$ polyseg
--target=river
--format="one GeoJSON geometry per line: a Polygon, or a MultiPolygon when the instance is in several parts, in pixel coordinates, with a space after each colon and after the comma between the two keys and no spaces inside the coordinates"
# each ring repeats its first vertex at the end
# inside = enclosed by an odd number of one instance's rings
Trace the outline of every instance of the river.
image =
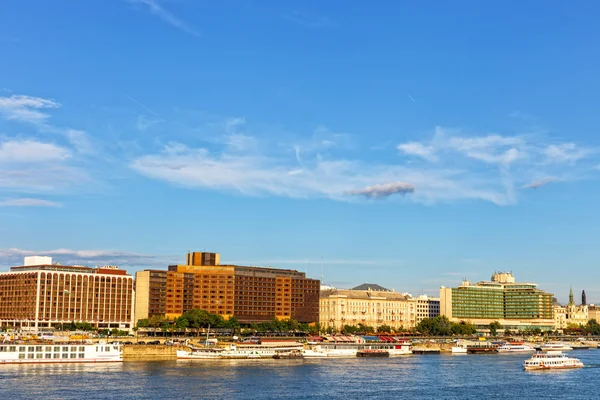
{"type": "Polygon", "coordinates": [[[367,399],[569,399],[571,400],[598,398],[597,383],[600,378],[600,350],[582,350],[569,353],[585,362],[586,368],[575,370],[524,372],[521,363],[529,355],[433,355],[370,359],[372,358],[289,360],[175,361],[147,362],[129,362],[113,364],[0,365],[0,399],[139,399],[143,398],[164,399],[367,399]]]}

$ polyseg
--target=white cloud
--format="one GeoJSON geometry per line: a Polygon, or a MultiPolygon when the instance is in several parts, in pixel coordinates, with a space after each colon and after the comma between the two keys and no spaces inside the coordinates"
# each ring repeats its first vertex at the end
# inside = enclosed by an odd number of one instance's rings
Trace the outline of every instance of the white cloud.
{"type": "Polygon", "coordinates": [[[143,132],[156,125],[162,122],[162,120],[157,118],[152,118],[145,115],[139,115],[136,122],[136,127],[138,130],[143,132]]]}
{"type": "Polygon", "coordinates": [[[32,140],[7,140],[0,142],[0,164],[17,163],[43,163],[67,160],[71,155],[68,149],[52,144],[39,142],[32,140]]]}
{"type": "Polygon", "coordinates": [[[435,155],[435,149],[433,146],[425,145],[421,143],[417,142],[407,142],[409,143],[404,143],[397,146],[397,149],[405,154],[418,156],[430,161],[435,161],[438,159],[435,155]]]}
{"type": "Polygon", "coordinates": [[[46,109],[59,108],[60,104],[54,100],[22,95],[13,95],[9,97],[0,97],[0,113],[6,118],[12,120],[17,120],[36,123],[45,120],[49,115],[40,110],[46,109]]]}
{"type": "Polygon", "coordinates": [[[195,36],[200,36],[200,34],[197,30],[186,23],[170,12],[163,8],[160,4],[158,0],[129,0],[135,3],[140,3],[146,5],[151,13],[157,16],[164,21],[182,31],[195,36]]]}
{"type": "Polygon", "coordinates": [[[49,256],[53,257],[53,262],[59,262],[63,265],[86,265],[90,266],[101,265],[118,265],[124,267],[133,267],[137,269],[157,268],[166,269],[167,265],[183,262],[182,256],[160,256],[112,250],[80,250],[64,249],[42,250],[28,250],[16,248],[0,249],[0,266],[8,267],[13,266],[19,266],[23,264],[23,258],[27,256],[49,256]]]}
{"type": "Polygon", "coordinates": [[[544,149],[544,153],[547,158],[547,162],[552,163],[574,163],[592,154],[594,150],[581,148],[573,143],[565,143],[563,144],[555,144],[549,145],[544,149]]]}
{"type": "Polygon", "coordinates": [[[61,204],[59,203],[47,200],[31,198],[18,198],[14,199],[0,200],[0,207],[61,207],[61,204]]]}

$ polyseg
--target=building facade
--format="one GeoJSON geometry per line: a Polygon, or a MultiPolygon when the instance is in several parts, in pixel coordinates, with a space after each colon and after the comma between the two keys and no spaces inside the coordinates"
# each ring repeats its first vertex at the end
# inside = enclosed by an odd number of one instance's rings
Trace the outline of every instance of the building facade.
{"type": "Polygon", "coordinates": [[[216,253],[189,253],[186,259],[187,265],[170,265],[167,271],[146,270],[136,273],[136,320],[158,315],[171,319],[178,317],[187,310],[197,308],[228,318],[234,316],[242,323],[264,322],[273,318],[298,320],[299,322],[314,323],[319,321],[318,313],[320,281],[308,278],[303,273],[293,270],[220,264],[220,255],[216,253]]]}
{"type": "Polygon", "coordinates": [[[585,292],[582,293],[582,305],[577,305],[575,304],[573,292],[571,287],[569,295],[569,301],[565,308],[566,310],[566,327],[569,327],[569,325],[586,325],[589,319],[588,305],[585,304],[585,292]]]}
{"type": "Polygon", "coordinates": [[[419,324],[422,320],[430,318],[434,318],[440,315],[440,298],[435,298],[429,297],[426,295],[420,295],[415,298],[416,302],[416,323],[419,324]]]}
{"type": "Polygon", "coordinates": [[[320,325],[325,328],[331,328],[335,331],[340,331],[345,325],[356,326],[361,324],[375,328],[386,325],[397,331],[414,327],[416,323],[416,316],[417,302],[408,295],[402,294],[374,285],[365,284],[353,289],[339,289],[331,288],[320,292],[320,325]]]}
{"type": "Polygon", "coordinates": [[[24,266],[12,267],[9,272],[0,273],[0,325],[21,328],[27,327],[31,328],[50,327],[73,322],[87,322],[98,328],[110,328],[129,329],[133,327],[133,277],[117,267],[109,266],[94,268],[79,266],[65,266],[53,264],[50,257],[26,257],[24,266]],[[35,265],[40,259],[46,264],[35,265]]]}
{"type": "Polygon", "coordinates": [[[552,295],[536,288],[537,284],[516,282],[512,273],[498,272],[493,274],[491,281],[483,281],[473,284],[466,280],[457,288],[451,288],[441,287],[440,292],[440,312],[454,322],[464,321],[472,323],[479,329],[484,331],[489,328],[489,324],[496,321],[502,325],[504,329],[517,330],[539,329],[544,330],[553,330],[555,325],[553,312],[552,295]]]}

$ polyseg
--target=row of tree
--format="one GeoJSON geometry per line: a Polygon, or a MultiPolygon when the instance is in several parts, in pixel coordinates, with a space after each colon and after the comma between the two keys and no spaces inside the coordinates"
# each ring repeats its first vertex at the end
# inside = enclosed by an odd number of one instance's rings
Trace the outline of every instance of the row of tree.
{"type": "Polygon", "coordinates": [[[457,323],[451,321],[445,316],[436,316],[438,317],[424,319],[416,326],[415,330],[421,334],[431,336],[441,336],[464,335],[472,335],[476,333],[476,329],[474,325],[470,323],[462,321],[457,323]]]}

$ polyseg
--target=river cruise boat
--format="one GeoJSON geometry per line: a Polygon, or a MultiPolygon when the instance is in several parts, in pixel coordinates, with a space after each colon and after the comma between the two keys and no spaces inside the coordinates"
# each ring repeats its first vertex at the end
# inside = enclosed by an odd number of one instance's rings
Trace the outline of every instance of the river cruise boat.
{"type": "Polygon", "coordinates": [[[525,370],[542,370],[565,369],[581,368],[585,366],[579,359],[570,357],[560,351],[550,351],[546,352],[539,352],[531,356],[531,358],[524,361],[523,366],[525,370]]]}
{"type": "Polygon", "coordinates": [[[569,351],[574,349],[569,345],[565,343],[557,342],[548,342],[550,343],[545,343],[540,346],[538,350],[545,351],[569,351]]]}
{"type": "Polygon", "coordinates": [[[83,344],[67,343],[63,344],[55,343],[46,344],[42,343],[0,343],[0,364],[27,364],[50,363],[92,363],[115,362],[122,362],[123,360],[121,345],[101,343],[93,344],[83,344]]]}
{"type": "Polygon", "coordinates": [[[292,358],[291,355],[302,354],[303,346],[301,343],[293,342],[280,342],[266,343],[264,342],[260,344],[238,344],[234,343],[223,347],[214,347],[196,348],[192,347],[188,350],[177,350],[177,359],[200,359],[204,360],[209,359],[218,359],[222,360],[233,359],[254,359],[277,358],[292,358]]]}
{"type": "Polygon", "coordinates": [[[534,352],[537,350],[533,347],[528,345],[523,342],[510,342],[502,345],[497,348],[497,353],[515,353],[534,352]]]}
{"type": "Polygon", "coordinates": [[[467,350],[468,344],[466,341],[457,341],[455,345],[453,347],[452,345],[451,352],[453,354],[467,354],[467,350]]]}
{"type": "Polygon", "coordinates": [[[359,342],[349,343],[335,342],[327,343],[325,342],[314,345],[310,345],[304,350],[303,354],[305,358],[331,357],[346,358],[357,357],[359,352],[385,352],[389,356],[400,356],[412,354],[410,341],[406,340],[404,341],[373,343],[359,342]]]}

